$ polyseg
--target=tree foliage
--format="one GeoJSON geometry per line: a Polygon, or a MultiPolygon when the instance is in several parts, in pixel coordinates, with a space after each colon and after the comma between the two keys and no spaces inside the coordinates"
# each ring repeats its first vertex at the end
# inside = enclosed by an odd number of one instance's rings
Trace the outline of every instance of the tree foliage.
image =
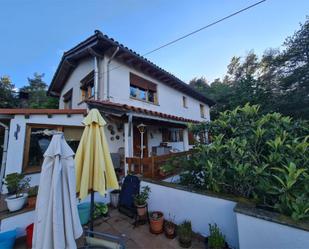
{"type": "Polygon", "coordinates": [[[58,100],[54,98],[47,96],[47,89],[48,85],[43,81],[44,74],[42,74],[34,73],[33,77],[32,78],[28,77],[28,85],[21,88],[20,91],[28,93],[29,98],[28,96],[27,107],[30,108],[58,108],[58,100]]]}
{"type": "Polygon", "coordinates": [[[267,49],[260,59],[252,50],[243,58],[234,56],[231,60],[227,68],[227,72],[223,79],[217,79],[209,85],[205,78],[194,78],[189,84],[208,97],[214,100],[217,104],[211,109],[212,119],[218,117],[220,111],[231,110],[246,103],[256,104],[260,105],[262,113],[266,113],[275,111],[296,118],[309,119],[309,17],[304,24],[300,25],[300,29],[291,36],[287,38],[283,45],[283,50],[273,49],[267,49]]]}
{"type": "Polygon", "coordinates": [[[222,112],[216,120],[207,124],[196,125],[193,130],[197,133],[202,130],[208,129],[212,136],[211,144],[207,145],[201,144],[197,145],[195,154],[177,164],[183,166],[181,175],[181,184],[188,185],[199,189],[231,194],[252,199],[261,207],[271,208],[296,219],[309,218],[309,125],[307,121],[296,121],[289,117],[284,116],[278,113],[260,114],[260,106],[246,104],[243,108],[238,107],[231,111],[222,112]]]}
{"type": "Polygon", "coordinates": [[[28,78],[28,85],[24,86],[19,89],[15,89],[15,87],[11,80],[8,76],[4,76],[0,77],[0,108],[58,108],[58,99],[47,96],[47,84],[43,80],[44,74],[34,73],[33,77],[28,78]],[[22,98],[19,97],[19,93],[24,93],[22,98]]]}
{"type": "Polygon", "coordinates": [[[4,76],[0,77],[0,108],[11,108],[15,106],[15,97],[13,92],[14,86],[14,85],[11,81],[11,79],[7,76],[4,76]]]}

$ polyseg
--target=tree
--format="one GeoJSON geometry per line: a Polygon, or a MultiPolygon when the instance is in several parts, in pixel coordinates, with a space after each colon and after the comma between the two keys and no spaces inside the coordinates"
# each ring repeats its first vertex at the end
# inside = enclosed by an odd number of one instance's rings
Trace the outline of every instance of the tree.
{"type": "Polygon", "coordinates": [[[299,30],[294,33],[291,37],[288,37],[284,43],[285,48],[278,58],[278,64],[280,68],[279,83],[282,94],[282,98],[279,99],[279,111],[285,114],[309,119],[309,17],[307,17],[307,21],[302,25],[301,23],[299,30]]]}
{"type": "Polygon", "coordinates": [[[16,99],[14,95],[13,88],[14,90],[14,85],[11,81],[11,79],[7,76],[3,76],[1,77],[0,78],[0,108],[12,108],[16,107],[16,99]]]}
{"type": "Polygon", "coordinates": [[[190,85],[217,103],[211,109],[211,113],[212,119],[217,118],[220,111],[231,110],[246,103],[257,104],[261,107],[261,113],[273,112],[277,112],[297,118],[309,119],[309,20],[308,16],[306,21],[292,36],[287,38],[283,45],[283,51],[276,49],[267,49],[260,59],[252,50],[244,57],[234,56],[227,67],[227,71],[222,81],[217,79],[209,85],[204,78],[194,78],[190,83],[190,85]]]}
{"type": "Polygon", "coordinates": [[[20,91],[26,92],[30,95],[26,104],[28,108],[58,108],[58,99],[47,96],[47,85],[43,80],[44,74],[42,74],[34,73],[33,78],[28,78],[28,86],[25,86],[20,89],[20,91]]]}

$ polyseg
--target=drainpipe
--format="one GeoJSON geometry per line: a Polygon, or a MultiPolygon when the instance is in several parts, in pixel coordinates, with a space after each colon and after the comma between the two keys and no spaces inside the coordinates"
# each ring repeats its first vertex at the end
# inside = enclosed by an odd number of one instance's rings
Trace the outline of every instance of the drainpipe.
{"type": "Polygon", "coordinates": [[[9,131],[9,127],[3,123],[1,121],[0,124],[5,129],[4,140],[3,148],[2,161],[0,175],[0,193],[2,193],[2,189],[3,181],[5,170],[7,157],[8,141],[9,131]]]}
{"type": "Polygon", "coordinates": [[[98,87],[99,83],[99,71],[98,60],[97,56],[94,56],[94,100],[98,100],[99,99],[98,96],[99,91],[98,87]]]}
{"type": "Polygon", "coordinates": [[[110,72],[109,74],[110,68],[110,64],[114,57],[115,57],[119,50],[119,47],[117,46],[113,54],[112,55],[109,59],[107,63],[107,80],[106,89],[107,99],[109,102],[110,98],[110,72]]]}

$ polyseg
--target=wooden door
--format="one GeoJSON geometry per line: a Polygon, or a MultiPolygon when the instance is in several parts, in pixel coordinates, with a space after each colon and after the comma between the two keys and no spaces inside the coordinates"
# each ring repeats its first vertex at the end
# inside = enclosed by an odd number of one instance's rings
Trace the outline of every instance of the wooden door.
{"type": "MultiPolygon", "coordinates": [[[[134,126],[133,129],[133,153],[135,157],[140,157],[141,155],[141,134],[136,126],[134,126]]],[[[144,146],[143,157],[148,157],[148,148],[147,129],[146,127],[143,137],[143,144],[144,146]]]]}

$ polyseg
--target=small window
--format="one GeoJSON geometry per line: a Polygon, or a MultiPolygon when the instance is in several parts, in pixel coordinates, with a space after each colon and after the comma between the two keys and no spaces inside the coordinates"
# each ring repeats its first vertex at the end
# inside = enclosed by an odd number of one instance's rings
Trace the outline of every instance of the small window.
{"type": "Polygon", "coordinates": [[[82,133],[83,127],[60,126],[54,125],[44,125],[30,124],[26,126],[26,130],[25,145],[23,159],[23,172],[27,173],[31,173],[40,172],[44,157],[43,155],[48,147],[52,137],[50,133],[55,130],[63,131],[66,140],[74,152],[76,152],[82,133]]]}
{"type": "Polygon", "coordinates": [[[63,95],[64,109],[72,109],[72,100],[73,90],[72,88],[63,95]]]}
{"type": "Polygon", "coordinates": [[[95,93],[93,92],[95,91],[94,84],[94,71],[92,70],[89,74],[84,77],[80,82],[81,82],[81,88],[80,86],[81,92],[81,96],[82,100],[85,100],[93,98],[95,93]]]}
{"type": "Polygon", "coordinates": [[[130,97],[147,102],[158,104],[157,95],[157,85],[145,79],[134,74],[130,73],[130,97]]]}
{"type": "Polygon", "coordinates": [[[207,117],[205,115],[205,106],[202,104],[200,104],[200,114],[202,118],[203,118],[207,117]]]}
{"type": "Polygon", "coordinates": [[[182,99],[183,101],[183,106],[184,108],[188,108],[187,105],[187,99],[184,95],[182,99]]]}

